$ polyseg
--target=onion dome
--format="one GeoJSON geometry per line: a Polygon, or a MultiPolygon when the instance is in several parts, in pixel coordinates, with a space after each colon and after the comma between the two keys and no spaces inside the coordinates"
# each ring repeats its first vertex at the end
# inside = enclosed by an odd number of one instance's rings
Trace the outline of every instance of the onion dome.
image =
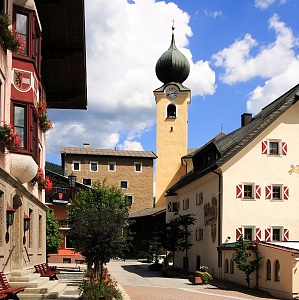
{"type": "Polygon", "coordinates": [[[188,78],[190,71],[190,67],[189,63],[187,59],[177,48],[175,44],[174,33],[174,27],[172,27],[172,37],[171,44],[168,50],[161,55],[156,64],[156,75],[159,80],[165,84],[172,82],[182,83],[188,78]]]}

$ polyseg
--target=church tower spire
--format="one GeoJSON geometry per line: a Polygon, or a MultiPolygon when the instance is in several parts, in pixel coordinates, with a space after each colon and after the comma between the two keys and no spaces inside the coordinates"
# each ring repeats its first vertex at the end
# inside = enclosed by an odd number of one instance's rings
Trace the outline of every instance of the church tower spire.
{"type": "Polygon", "coordinates": [[[156,64],[156,77],[164,84],[158,88],[154,92],[156,103],[156,152],[157,156],[156,165],[156,206],[161,206],[166,204],[165,192],[185,174],[185,167],[181,163],[181,157],[187,154],[188,130],[188,105],[190,102],[191,92],[189,88],[185,87],[182,83],[188,78],[190,71],[190,66],[187,59],[177,48],[175,44],[174,29],[174,25],[172,28],[172,37],[170,47],[161,55],[156,64]]]}

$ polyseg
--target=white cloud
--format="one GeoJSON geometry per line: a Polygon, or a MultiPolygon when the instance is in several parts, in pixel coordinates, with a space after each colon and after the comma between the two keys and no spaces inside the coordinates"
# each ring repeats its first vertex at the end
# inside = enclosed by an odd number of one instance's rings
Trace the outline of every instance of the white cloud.
{"type": "Polygon", "coordinates": [[[212,11],[204,10],[204,14],[207,16],[211,16],[211,17],[215,18],[222,15],[222,11],[212,11]]]}
{"type": "Polygon", "coordinates": [[[255,57],[249,54],[253,48],[258,46],[258,42],[248,34],[241,40],[237,41],[228,48],[224,49],[213,56],[216,66],[224,67],[225,73],[220,76],[221,80],[226,83],[231,84],[238,82],[245,82],[252,78],[259,76],[263,78],[269,78],[281,74],[289,64],[293,62],[295,53],[293,49],[298,43],[298,39],[294,37],[291,29],[287,27],[285,23],[281,22],[275,13],[269,20],[269,29],[274,29],[276,34],[276,38],[275,42],[269,44],[268,46],[260,47],[259,51],[255,57]]]}
{"type": "Polygon", "coordinates": [[[275,3],[275,0],[255,0],[255,6],[260,9],[262,10],[266,9],[270,6],[275,3]]]}
{"type": "Polygon", "coordinates": [[[139,139],[142,133],[155,123],[155,101],[152,91],[163,84],[155,77],[155,65],[162,53],[168,49],[171,41],[171,32],[172,20],[175,19],[175,38],[177,47],[184,53],[189,60],[191,67],[191,73],[185,84],[192,89],[193,96],[197,94],[204,95],[213,93],[215,89],[215,74],[210,68],[207,62],[193,62],[191,53],[188,49],[188,39],[193,35],[189,23],[190,16],[173,3],[157,2],[153,0],[136,0],[129,3],[125,0],[88,0],[85,5],[86,17],[86,28],[88,89],[88,111],[73,111],[49,110],[49,116],[54,124],[54,128],[47,137],[47,151],[51,154],[59,152],[59,146],[65,145],[81,146],[84,142],[89,143],[90,147],[101,148],[127,147],[131,145],[135,149],[142,146],[139,139]],[[129,140],[124,135],[128,133],[139,133],[129,140]],[[70,130],[74,123],[76,119],[76,130],[70,130]]]}

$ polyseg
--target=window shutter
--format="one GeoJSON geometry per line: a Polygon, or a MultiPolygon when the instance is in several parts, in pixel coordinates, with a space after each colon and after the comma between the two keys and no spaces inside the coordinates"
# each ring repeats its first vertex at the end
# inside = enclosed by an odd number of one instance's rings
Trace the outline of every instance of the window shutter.
{"type": "Polygon", "coordinates": [[[256,228],[256,239],[257,241],[261,241],[261,229],[260,228],[256,228]]]}
{"type": "Polygon", "coordinates": [[[242,184],[238,184],[236,187],[236,197],[238,198],[242,198],[243,196],[243,188],[242,184]]]}
{"type": "Polygon", "coordinates": [[[282,153],[283,155],[287,155],[287,143],[286,142],[282,142],[282,153]]]}
{"type": "Polygon", "coordinates": [[[289,188],[286,186],[283,187],[284,193],[284,200],[288,200],[289,196],[289,188]]]}
{"type": "Polygon", "coordinates": [[[266,199],[271,199],[272,197],[272,190],[271,186],[266,186],[265,189],[266,195],[266,199]]]}
{"type": "Polygon", "coordinates": [[[289,230],[288,229],[284,229],[284,241],[289,241],[289,230]]]}
{"type": "Polygon", "coordinates": [[[170,201],[167,206],[168,210],[168,212],[171,212],[172,210],[172,204],[170,201]]]}
{"type": "Polygon", "coordinates": [[[265,228],[265,241],[271,241],[271,228],[267,228],[266,230],[265,228]]]}
{"type": "Polygon", "coordinates": [[[263,141],[262,144],[262,154],[268,154],[268,141],[263,141]]]}
{"type": "Polygon", "coordinates": [[[261,189],[260,185],[256,185],[255,188],[255,195],[256,199],[260,199],[261,197],[261,189]]]}
{"type": "Polygon", "coordinates": [[[238,240],[243,233],[243,228],[237,228],[236,231],[236,240],[238,240]]]}

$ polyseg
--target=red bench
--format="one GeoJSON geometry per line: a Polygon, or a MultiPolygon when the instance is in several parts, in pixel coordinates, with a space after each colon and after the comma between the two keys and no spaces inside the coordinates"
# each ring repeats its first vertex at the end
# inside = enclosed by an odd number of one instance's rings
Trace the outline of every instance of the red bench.
{"type": "Polygon", "coordinates": [[[40,274],[41,277],[47,277],[51,280],[56,280],[54,279],[58,280],[57,275],[57,273],[53,271],[49,270],[45,270],[42,265],[43,264],[37,264],[39,265],[34,265],[36,272],[40,274]]]}
{"type": "Polygon", "coordinates": [[[25,286],[13,287],[10,285],[4,273],[0,272],[0,294],[2,298],[0,298],[1,299],[5,299],[5,297],[11,298],[17,300],[19,299],[17,295],[19,292],[24,291],[26,287],[25,286]]]}
{"type": "Polygon", "coordinates": [[[55,274],[59,274],[60,272],[61,271],[57,269],[57,266],[49,266],[48,263],[45,263],[41,264],[45,272],[54,272],[55,274]]]}

